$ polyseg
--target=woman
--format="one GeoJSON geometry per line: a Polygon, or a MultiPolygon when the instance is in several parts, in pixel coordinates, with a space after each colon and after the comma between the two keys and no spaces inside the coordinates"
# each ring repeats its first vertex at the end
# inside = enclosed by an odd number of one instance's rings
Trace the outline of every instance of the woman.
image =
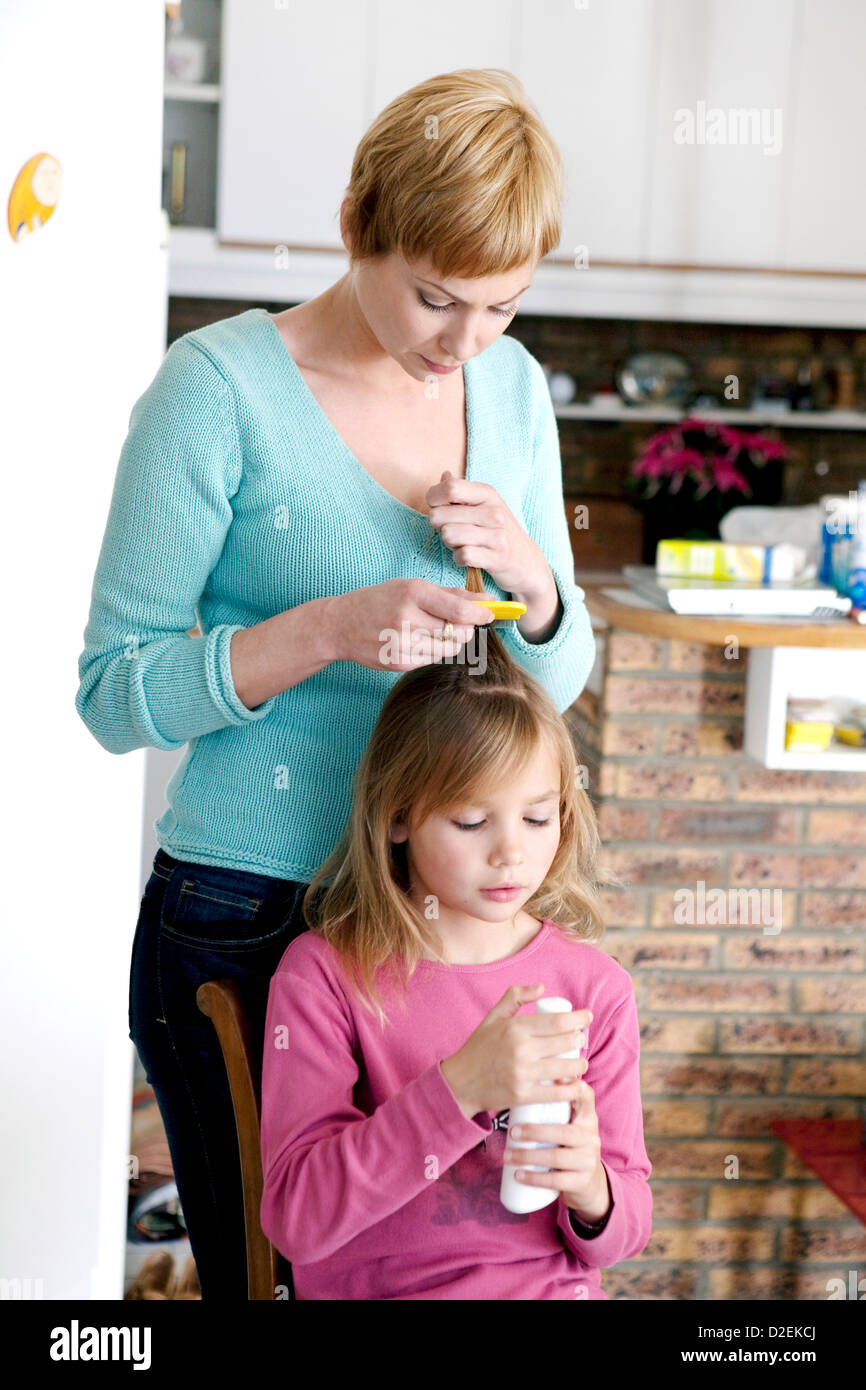
{"type": "Polygon", "coordinates": [[[288,943],[305,928],[299,900],[340,834],[350,809],[352,778],[387,693],[402,672],[433,661],[458,659],[491,613],[465,585],[467,565],[484,570],[487,596],[520,600],[527,612],[501,630],[511,652],[545,686],[561,712],[580,694],[595,656],[590,623],[573,575],[554,413],[541,367],[516,339],[502,336],[538,263],[560,240],[561,171],[558,153],[514,76],[497,70],[464,70],[431,78],[389,103],[356,150],[340,221],[351,269],[324,295],[275,316],[255,308],[178,338],[131,413],[95,579],[75,706],[97,739],[111,753],[149,746],[186,751],[166,790],[168,807],[155,826],[159,847],[141,903],[130,973],[130,1031],[161,1110],[204,1298],[246,1298],[244,1226],[231,1100],[216,1035],[194,999],[201,981],[230,976],[244,989],[255,1024],[263,1030],[269,981],[288,943]]]}

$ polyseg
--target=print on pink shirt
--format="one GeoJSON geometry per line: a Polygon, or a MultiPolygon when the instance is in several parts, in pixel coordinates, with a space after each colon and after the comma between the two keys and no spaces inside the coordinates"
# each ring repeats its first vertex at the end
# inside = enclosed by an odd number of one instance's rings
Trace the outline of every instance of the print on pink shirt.
{"type": "Polygon", "coordinates": [[[510,1213],[500,1202],[502,1158],[506,1144],[508,1110],[494,1117],[494,1130],[484,1141],[457,1160],[436,1182],[437,1209],[432,1219],[434,1225],[454,1225],[464,1221],[475,1221],[485,1226],[526,1223],[529,1215],[510,1213]]]}

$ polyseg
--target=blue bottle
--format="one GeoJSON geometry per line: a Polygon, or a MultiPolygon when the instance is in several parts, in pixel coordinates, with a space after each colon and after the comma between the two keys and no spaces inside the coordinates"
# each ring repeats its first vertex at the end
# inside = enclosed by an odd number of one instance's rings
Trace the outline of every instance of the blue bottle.
{"type": "Polygon", "coordinates": [[[852,532],[849,567],[845,592],[851,600],[853,608],[866,608],[866,480],[860,480],[858,487],[856,514],[849,526],[852,532]]]}
{"type": "Polygon", "coordinates": [[[847,545],[846,529],[848,497],[840,495],[825,495],[820,499],[823,507],[823,517],[820,540],[820,560],[818,574],[819,582],[838,588],[842,557],[847,545]]]}

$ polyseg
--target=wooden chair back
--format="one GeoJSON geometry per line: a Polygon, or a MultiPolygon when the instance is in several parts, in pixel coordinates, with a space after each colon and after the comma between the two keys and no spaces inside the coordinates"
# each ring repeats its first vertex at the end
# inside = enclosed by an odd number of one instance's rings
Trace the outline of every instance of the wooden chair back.
{"type": "Polygon", "coordinates": [[[246,1237],[248,1298],[257,1301],[274,1301],[277,1284],[288,1283],[290,1299],[295,1299],[290,1265],[278,1252],[261,1229],[260,1210],[263,1188],[260,1140],[262,1053],[263,1040],[255,1036],[245,1009],[243,995],[235,981],[224,979],[205,982],[197,989],[196,998],[199,1009],[213,1021],[223,1055],[233,1104],[241,1166],[246,1237]]]}

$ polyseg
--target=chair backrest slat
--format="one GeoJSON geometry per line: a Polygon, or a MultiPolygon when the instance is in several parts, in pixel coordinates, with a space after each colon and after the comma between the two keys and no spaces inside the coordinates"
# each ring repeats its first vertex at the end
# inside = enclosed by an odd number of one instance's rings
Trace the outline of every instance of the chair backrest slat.
{"type": "Polygon", "coordinates": [[[207,981],[198,988],[196,998],[199,1009],[212,1020],[221,1046],[234,1109],[242,1175],[247,1257],[248,1295],[250,1300],[273,1301],[281,1270],[288,1274],[290,1298],[294,1297],[291,1281],[291,1267],[280,1255],[261,1229],[260,1210],[263,1187],[260,1140],[261,1094],[261,1040],[254,1038],[241,991],[234,980],[207,981]]]}

